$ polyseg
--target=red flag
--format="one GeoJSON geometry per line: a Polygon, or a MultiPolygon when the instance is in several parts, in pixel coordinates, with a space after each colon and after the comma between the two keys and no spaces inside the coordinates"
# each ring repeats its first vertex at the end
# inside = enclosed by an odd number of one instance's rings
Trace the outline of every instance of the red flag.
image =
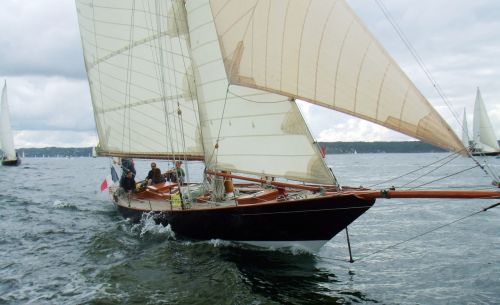
{"type": "Polygon", "coordinates": [[[321,148],[321,152],[322,158],[325,158],[326,152],[326,148],[324,144],[321,148]]]}
{"type": "Polygon", "coordinates": [[[108,175],[103,181],[100,186],[100,190],[101,192],[105,190],[112,184],[111,179],[111,175],[108,175]]]}
{"type": "Polygon", "coordinates": [[[101,183],[100,190],[101,192],[107,189],[108,188],[108,184],[106,179],[103,179],[105,180],[101,183]]]}

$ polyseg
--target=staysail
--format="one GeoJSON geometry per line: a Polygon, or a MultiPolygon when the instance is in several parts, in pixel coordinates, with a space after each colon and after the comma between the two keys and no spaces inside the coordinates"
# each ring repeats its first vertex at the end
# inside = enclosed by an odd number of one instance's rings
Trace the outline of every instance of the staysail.
{"type": "Polygon", "coordinates": [[[92,98],[94,113],[99,139],[101,155],[126,156],[149,158],[203,159],[203,151],[197,112],[196,93],[188,48],[187,27],[184,1],[142,1],[126,0],[118,1],[90,0],[76,0],[81,35],[85,62],[92,98]]]}
{"type": "Polygon", "coordinates": [[[3,88],[1,100],[0,111],[0,137],[1,147],[7,160],[16,160],[16,155],[13,137],[10,120],[10,115],[7,94],[7,86],[5,81],[3,88]]]}
{"type": "Polygon", "coordinates": [[[462,143],[449,126],[409,79],[397,64],[367,29],[344,0],[304,0],[300,1],[286,0],[279,1],[265,0],[210,0],[226,70],[231,83],[264,90],[303,100],[355,116],[384,126],[421,140],[449,150],[466,153],[462,143]]]}
{"type": "Polygon", "coordinates": [[[477,149],[481,152],[487,153],[490,152],[499,152],[500,150],[494,130],[490,121],[483,101],[481,95],[479,88],[477,90],[475,103],[474,107],[473,130],[473,139],[476,150],[477,149]]]}
{"type": "Polygon", "coordinates": [[[295,102],[288,97],[256,89],[229,84],[220,49],[209,0],[186,2],[191,42],[191,49],[197,87],[200,119],[205,150],[205,159],[208,168],[264,176],[281,177],[289,179],[317,183],[334,183],[335,179],[322,158],[318,147],[315,143],[295,102]]]}

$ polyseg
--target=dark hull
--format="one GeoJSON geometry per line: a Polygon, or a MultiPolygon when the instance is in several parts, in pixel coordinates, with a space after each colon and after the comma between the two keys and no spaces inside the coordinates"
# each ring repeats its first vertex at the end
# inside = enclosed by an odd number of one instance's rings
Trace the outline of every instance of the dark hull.
{"type": "Polygon", "coordinates": [[[475,156],[500,156],[500,152],[473,152],[472,155],[475,156]]]}
{"type": "MultiPolygon", "coordinates": [[[[220,239],[238,241],[302,241],[329,240],[373,206],[375,199],[367,200],[351,195],[332,196],[310,199],[262,204],[231,206],[233,207],[165,211],[155,215],[156,222],[165,225],[169,224],[176,234],[187,238],[201,240],[220,239]]],[[[119,211],[124,217],[137,221],[141,218],[143,211],[116,204],[119,211]]]]}
{"type": "Polygon", "coordinates": [[[22,159],[18,158],[15,160],[2,160],[2,165],[5,166],[17,166],[21,164],[21,160],[22,159]]]}

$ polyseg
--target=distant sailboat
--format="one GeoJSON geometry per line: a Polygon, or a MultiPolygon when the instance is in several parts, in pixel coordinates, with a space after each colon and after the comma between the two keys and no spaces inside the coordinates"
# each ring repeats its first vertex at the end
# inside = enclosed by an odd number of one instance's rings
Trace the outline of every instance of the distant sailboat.
{"type": "Polygon", "coordinates": [[[5,81],[2,94],[0,109],[0,137],[1,145],[3,152],[2,165],[7,166],[15,166],[20,165],[21,161],[20,157],[16,154],[13,138],[10,121],[10,117],[8,101],[7,96],[7,86],[5,81]]]}
{"type": "Polygon", "coordinates": [[[94,158],[98,157],[97,156],[96,148],[94,147],[92,147],[92,157],[94,158]]]}
{"type": "MultiPolygon", "coordinates": [[[[482,155],[491,156],[495,156],[500,154],[500,148],[492,125],[485,107],[479,88],[477,90],[474,108],[473,128],[472,149],[472,155],[478,156],[482,155]]],[[[464,118],[462,140],[464,142],[464,146],[469,147],[465,143],[469,143],[468,131],[465,111],[464,113],[464,118]]]]}

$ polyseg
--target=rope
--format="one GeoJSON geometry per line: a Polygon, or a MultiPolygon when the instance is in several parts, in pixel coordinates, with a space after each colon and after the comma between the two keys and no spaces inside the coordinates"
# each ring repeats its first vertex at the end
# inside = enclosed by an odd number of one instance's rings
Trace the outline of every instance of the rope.
{"type": "MultiPolygon", "coordinates": [[[[462,123],[452,107],[451,106],[449,101],[437,82],[433,77],[430,71],[426,67],[422,59],[418,54],[416,50],[404,34],[402,30],[396,22],[392,17],[383,3],[383,0],[374,0],[379,7],[402,41],[408,49],[431,83],[435,89],[450,111],[453,117],[458,123],[462,130],[465,131],[465,127],[462,123]]],[[[499,181],[499,177],[495,173],[486,163],[485,165],[481,167],[485,173],[494,179],[494,181],[499,181]],[[485,166],[487,169],[486,171],[485,166]]],[[[479,163],[473,155],[469,149],[465,149],[468,155],[474,162],[479,163]]]]}
{"type": "Polygon", "coordinates": [[[128,111],[128,148],[130,153],[131,145],[131,122],[130,124],[131,117],[130,113],[131,95],[131,82],[132,58],[134,37],[135,15],[135,0],[132,3],[131,16],[129,32],[129,49],[127,61],[127,69],[125,95],[125,106],[123,109],[123,119],[122,142],[122,151],[124,151],[124,146],[126,130],[127,113],[128,111]]]}
{"type": "MultiPolygon", "coordinates": [[[[215,154],[216,159],[215,162],[216,164],[217,162],[217,158],[218,154],[215,153],[216,149],[218,152],[218,149],[220,137],[222,126],[223,120],[225,113],[227,101],[228,100],[229,88],[230,84],[228,83],[225,96],[224,103],[220,120],[216,143],[213,149],[209,159],[207,160],[204,161],[208,162],[208,160],[212,163],[212,159],[215,154]]],[[[212,164],[210,164],[211,167],[212,165],[212,164]]]]}
{"type": "Polygon", "coordinates": [[[392,181],[406,176],[424,169],[430,166],[440,162],[447,159],[448,158],[452,157],[454,154],[458,154],[458,152],[455,152],[455,153],[448,155],[445,157],[429,164],[422,167],[416,169],[407,173],[401,175],[397,177],[389,179],[390,180],[383,181],[369,186],[369,188],[392,181]]]}
{"type": "Polygon", "coordinates": [[[450,160],[442,164],[419,176],[412,180],[401,186],[399,187],[402,188],[424,177],[437,170],[441,168],[447,164],[454,160],[458,157],[461,156],[457,154],[457,155],[450,160]]]}
{"type": "Polygon", "coordinates": [[[462,124],[454,110],[449,103],[448,99],[439,85],[425,65],[422,59],[418,54],[416,50],[410,42],[406,37],[403,32],[399,26],[389,13],[387,9],[381,0],[375,0],[375,1],[389,22],[393,27],[397,34],[408,49],[431,83],[450,111],[454,118],[463,129],[462,124]]]}
{"type": "Polygon", "coordinates": [[[419,185],[415,187],[409,189],[415,189],[420,187],[426,185],[433,183],[437,181],[443,180],[452,176],[459,174],[477,167],[477,165],[474,166],[455,173],[439,178],[423,184],[419,185]]]}
{"type": "Polygon", "coordinates": [[[496,207],[500,205],[500,202],[499,202],[492,205],[475,212],[460,218],[448,223],[444,224],[432,229],[412,237],[400,242],[394,244],[381,249],[364,256],[363,256],[355,261],[359,261],[376,254],[380,253],[411,241],[436,231],[443,228],[451,225],[458,222],[471,217],[488,210],[496,207]]]}
{"type": "Polygon", "coordinates": [[[234,93],[234,92],[228,90],[229,93],[234,96],[246,101],[259,104],[272,104],[279,103],[290,102],[290,100],[291,99],[287,98],[283,100],[279,100],[270,102],[268,101],[262,102],[254,100],[252,100],[248,98],[244,97],[234,93]]]}

